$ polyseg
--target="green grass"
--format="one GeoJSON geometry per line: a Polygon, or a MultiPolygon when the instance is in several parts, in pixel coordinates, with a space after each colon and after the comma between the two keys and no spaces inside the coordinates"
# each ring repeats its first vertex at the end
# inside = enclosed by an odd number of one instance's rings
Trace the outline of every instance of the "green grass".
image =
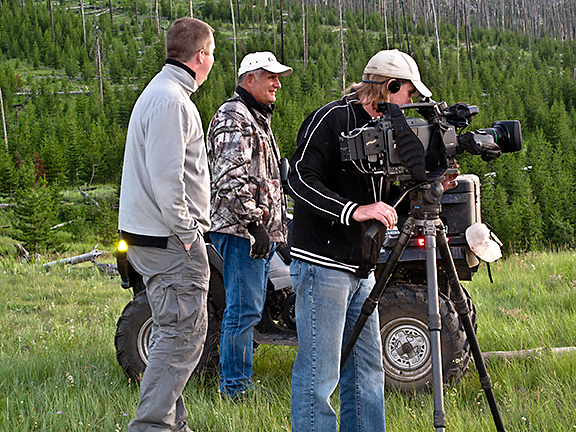
{"type": "MultiPolygon", "coordinates": [[[[40,265],[23,265],[12,259],[3,259],[0,263],[0,431],[126,431],[128,423],[135,415],[138,401],[138,388],[127,380],[116,362],[113,343],[116,320],[132,295],[120,288],[119,280],[102,275],[89,264],[56,268],[47,274],[40,265]]],[[[495,284],[490,284],[485,266],[466,287],[474,300],[478,314],[478,337],[482,351],[515,350],[526,348],[576,346],[576,255],[572,250],[556,253],[538,253],[514,256],[491,265],[495,284]]],[[[576,354],[545,353],[534,358],[489,361],[487,364],[502,417],[508,431],[576,431],[576,354]]],[[[255,352],[255,377],[258,389],[252,401],[239,405],[223,401],[218,397],[216,380],[208,377],[190,380],[184,397],[190,413],[189,423],[193,431],[290,431],[290,372],[297,349],[290,347],[259,346],[255,352]]],[[[458,386],[445,389],[445,405],[448,421],[447,431],[495,431],[495,426],[473,367],[458,386]]],[[[432,431],[433,396],[428,393],[405,395],[389,392],[387,396],[387,430],[391,432],[432,431]]],[[[339,399],[335,394],[333,402],[336,407],[339,399]]]]}

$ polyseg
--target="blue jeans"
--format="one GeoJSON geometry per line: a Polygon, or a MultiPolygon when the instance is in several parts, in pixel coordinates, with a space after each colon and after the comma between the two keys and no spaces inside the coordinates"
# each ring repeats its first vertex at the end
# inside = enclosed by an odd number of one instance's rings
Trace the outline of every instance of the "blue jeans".
{"type": "Polygon", "coordinates": [[[266,297],[266,290],[271,257],[274,252],[276,244],[272,243],[270,255],[265,259],[257,260],[250,257],[250,243],[248,239],[233,235],[211,232],[210,237],[214,245],[223,258],[223,277],[226,294],[226,306],[223,317],[220,341],[220,360],[219,364],[220,382],[220,390],[223,397],[232,398],[241,396],[254,387],[251,378],[253,374],[253,339],[254,327],[261,319],[266,297]]]}
{"type": "Polygon", "coordinates": [[[291,264],[291,277],[296,296],[296,317],[299,346],[297,357],[293,368],[291,406],[292,432],[337,432],[337,415],[330,404],[330,397],[340,382],[340,432],[385,432],[384,395],[384,373],[382,363],[382,350],[379,327],[379,319],[377,311],[370,316],[340,375],[341,349],[360,313],[363,304],[375,282],[373,274],[367,279],[360,279],[349,273],[318,266],[294,259],[291,264]]]}

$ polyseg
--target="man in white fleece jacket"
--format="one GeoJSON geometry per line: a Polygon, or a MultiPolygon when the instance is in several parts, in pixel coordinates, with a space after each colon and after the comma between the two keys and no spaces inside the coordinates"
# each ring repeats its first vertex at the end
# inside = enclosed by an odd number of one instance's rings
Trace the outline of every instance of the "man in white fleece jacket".
{"type": "Polygon", "coordinates": [[[120,196],[119,227],[122,238],[129,244],[127,259],[143,277],[152,313],[153,323],[148,362],[140,387],[140,401],[136,417],[129,425],[130,432],[173,431],[191,432],[186,422],[188,415],[182,397],[182,392],[202,353],[207,327],[206,305],[209,277],[209,266],[203,236],[210,226],[210,179],[201,120],[197,109],[189,97],[205,81],[214,62],[214,44],[213,29],[202,21],[192,18],[183,18],[174,22],[165,34],[167,63],[147,86],[135,104],[128,128],[120,196]]]}

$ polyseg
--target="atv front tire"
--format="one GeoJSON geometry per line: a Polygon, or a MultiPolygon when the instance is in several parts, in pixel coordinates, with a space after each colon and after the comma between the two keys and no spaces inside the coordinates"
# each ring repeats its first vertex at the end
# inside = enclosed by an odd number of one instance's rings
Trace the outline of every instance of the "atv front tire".
{"type": "MultiPolygon", "coordinates": [[[[117,323],[117,329],[115,337],[116,357],[126,375],[135,382],[140,382],[148,361],[148,351],[149,341],[152,329],[152,320],[151,311],[145,290],[137,294],[125,307],[117,323]]],[[[199,362],[194,372],[196,374],[217,372],[219,357],[219,344],[222,314],[215,310],[213,303],[209,301],[208,306],[208,330],[205,345],[199,362]]]]}
{"type": "MultiPolygon", "coordinates": [[[[400,284],[387,287],[382,296],[379,303],[380,326],[383,350],[383,363],[386,375],[386,387],[408,392],[430,388],[432,381],[432,356],[431,342],[428,327],[428,312],[427,287],[419,285],[406,285],[400,284]]],[[[439,292],[439,309],[442,323],[441,336],[442,370],[445,383],[455,385],[459,383],[470,364],[470,346],[460,319],[451,301],[439,292]]],[[[474,305],[466,292],[471,311],[474,305]]],[[[474,312],[471,317],[474,324],[476,319],[474,312]]]]}

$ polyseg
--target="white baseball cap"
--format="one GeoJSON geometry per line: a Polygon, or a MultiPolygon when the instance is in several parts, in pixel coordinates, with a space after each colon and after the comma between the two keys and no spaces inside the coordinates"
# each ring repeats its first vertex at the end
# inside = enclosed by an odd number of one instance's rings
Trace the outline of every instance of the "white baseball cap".
{"type": "Polygon", "coordinates": [[[364,74],[376,74],[384,77],[408,80],[412,82],[417,91],[424,97],[432,97],[432,92],[422,83],[417,64],[412,57],[407,54],[396,49],[392,50],[383,50],[374,55],[369,61],[364,70],[364,74]]]}
{"type": "Polygon", "coordinates": [[[274,54],[270,52],[258,52],[254,53],[251,53],[245,56],[242,61],[238,73],[238,77],[245,73],[253,71],[261,68],[271,73],[278,74],[283,77],[289,76],[292,73],[293,69],[278,62],[274,54]]]}

